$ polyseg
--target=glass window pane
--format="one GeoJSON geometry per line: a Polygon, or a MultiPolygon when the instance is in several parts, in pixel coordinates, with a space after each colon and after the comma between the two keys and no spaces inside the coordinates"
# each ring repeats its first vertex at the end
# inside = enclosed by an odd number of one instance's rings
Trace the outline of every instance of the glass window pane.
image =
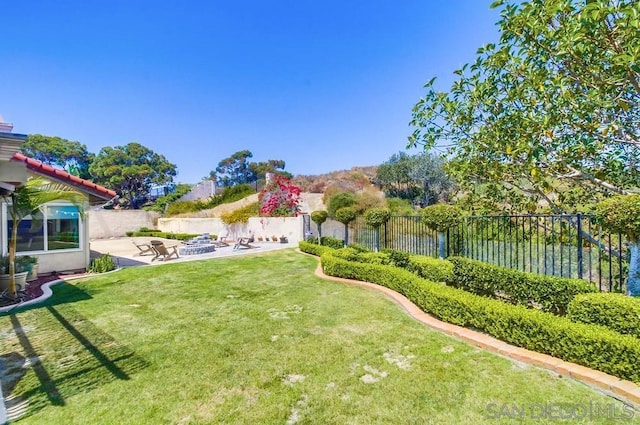
{"type": "Polygon", "coordinates": [[[79,229],[80,221],[77,207],[71,206],[52,206],[47,208],[47,250],[75,249],[80,247],[79,238],[79,229]]]}
{"type": "MultiPolygon", "coordinates": [[[[42,213],[39,212],[32,217],[31,216],[22,220],[18,225],[17,248],[17,252],[39,251],[44,250],[44,230],[43,226],[44,222],[42,213]]],[[[13,227],[13,221],[9,219],[8,222],[8,229],[9,235],[12,235],[13,227]]],[[[10,241],[11,236],[6,240],[10,241]]]]}

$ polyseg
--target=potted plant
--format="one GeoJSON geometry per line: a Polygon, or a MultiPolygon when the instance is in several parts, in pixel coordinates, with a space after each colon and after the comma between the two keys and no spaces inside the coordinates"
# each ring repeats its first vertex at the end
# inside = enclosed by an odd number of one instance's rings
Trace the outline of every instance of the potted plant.
{"type": "MultiPolygon", "coordinates": [[[[26,257],[16,257],[15,262],[15,270],[14,277],[16,289],[16,292],[25,289],[28,273],[28,261],[23,260],[26,257]]],[[[11,276],[9,273],[10,263],[8,255],[2,257],[0,261],[0,291],[10,291],[11,281],[11,276]]]]}
{"type": "Polygon", "coordinates": [[[284,235],[279,238],[280,239],[280,243],[288,243],[288,238],[284,235]]]}
{"type": "MultiPolygon", "coordinates": [[[[5,272],[9,275],[8,294],[15,297],[17,295],[16,276],[16,257],[18,234],[18,229],[21,222],[27,217],[35,214],[49,202],[58,201],[67,201],[79,207],[84,203],[86,198],[80,193],[73,188],[59,183],[52,183],[40,177],[31,178],[21,186],[17,187],[14,191],[2,196],[6,202],[8,215],[11,222],[11,232],[9,236],[9,248],[8,263],[5,272]]],[[[83,214],[82,208],[78,209],[82,217],[83,214]]]]}
{"type": "Polygon", "coordinates": [[[278,237],[274,235],[273,234],[271,238],[273,242],[278,242],[278,237]]]}

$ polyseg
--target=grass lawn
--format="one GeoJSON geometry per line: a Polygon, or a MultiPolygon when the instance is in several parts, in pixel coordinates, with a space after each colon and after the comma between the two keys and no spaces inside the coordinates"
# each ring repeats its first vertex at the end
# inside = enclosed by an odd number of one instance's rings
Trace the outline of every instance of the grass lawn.
{"type": "Polygon", "coordinates": [[[362,424],[549,423],[548,417],[595,406],[596,417],[570,423],[614,423],[633,414],[633,423],[640,423],[640,413],[576,381],[482,351],[415,322],[396,305],[376,292],[318,279],[313,273],[318,260],[289,250],[268,253],[129,269],[56,286],[54,297],[43,307],[0,318],[0,358],[4,372],[3,389],[12,415],[22,414],[19,424],[197,424],[220,423],[257,424],[362,424]]]}

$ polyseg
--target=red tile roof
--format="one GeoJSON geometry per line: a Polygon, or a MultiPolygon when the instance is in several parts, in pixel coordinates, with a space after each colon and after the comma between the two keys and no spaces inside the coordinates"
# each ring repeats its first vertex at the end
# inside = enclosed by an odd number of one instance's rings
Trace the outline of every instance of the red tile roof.
{"type": "Polygon", "coordinates": [[[116,196],[116,192],[89,181],[70,174],[64,170],[58,169],[26,156],[19,153],[15,153],[12,159],[14,161],[25,162],[27,169],[42,175],[56,180],[60,182],[74,186],[81,190],[103,199],[109,200],[116,196]]]}

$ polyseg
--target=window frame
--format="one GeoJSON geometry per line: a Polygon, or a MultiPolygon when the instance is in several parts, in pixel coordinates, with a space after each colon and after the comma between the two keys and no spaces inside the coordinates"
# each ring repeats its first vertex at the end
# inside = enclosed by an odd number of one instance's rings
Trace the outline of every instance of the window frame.
{"type": "MultiPolygon", "coordinates": [[[[49,207],[76,207],[80,214],[83,208],[66,201],[56,201],[45,204],[41,209],[43,216],[43,226],[44,250],[20,251],[15,255],[44,255],[60,253],[82,252],[85,248],[84,235],[85,230],[84,221],[81,213],[77,218],[78,222],[78,248],[56,249],[52,250],[48,249],[49,242],[48,227],[48,221],[49,207]]],[[[2,221],[1,225],[2,227],[2,251],[4,255],[8,254],[8,246],[10,237],[8,223],[11,218],[7,207],[11,204],[3,202],[1,211],[2,221]]],[[[32,216],[28,216],[23,220],[28,220],[32,216]]]]}

